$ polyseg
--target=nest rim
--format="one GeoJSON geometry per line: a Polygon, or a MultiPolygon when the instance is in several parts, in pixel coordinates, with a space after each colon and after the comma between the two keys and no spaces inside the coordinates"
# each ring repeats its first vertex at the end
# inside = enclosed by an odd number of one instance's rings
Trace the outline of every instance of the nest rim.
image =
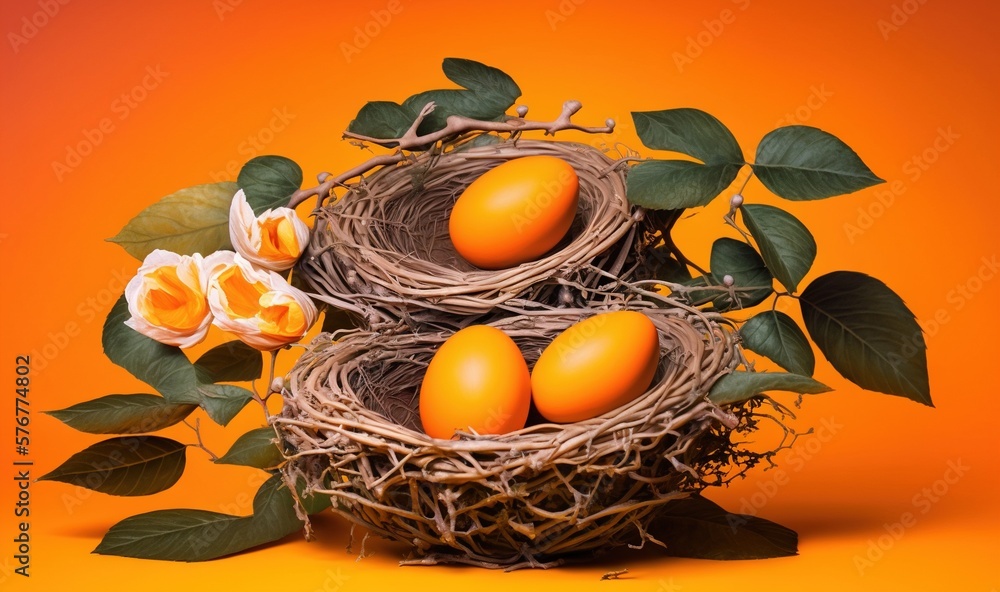
{"type": "Polygon", "coordinates": [[[440,154],[425,151],[398,165],[384,167],[349,186],[342,198],[314,210],[316,221],[310,242],[297,268],[319,300],[367,318],[370,325],[389,324],[431,311],[439,316],[472,316],[488,314],[499,307],[519,309],[518,302],[545,300],[539,293],[556,285],[596,286],[601,278],[589,268],[596,263],[618,276],[643,210],[628,203],[625,193],[625,166],[591,145],[575,142],[518,139],[482,146],[462,147],[440,154]],[[556,156],[571,163],[580,180],[578,213],[567,238],[540,258],[509,268],[494,270],[476,268],[459,257],[439,227],[429,233],[423,227],[410,231],[391,227],[390,215],[407,222],[421,218],[416,213],[432,215],[435,224],[445,223],[458,192],[487,170],[512,159],[540,154],[556,156]],[[431,245],[412,244],[429,235],[431,245]],[[426,203],[405,203],[420,198],[426,203]],[[442,240],[441,246],[434,245],[433,240],[442,240]]]}

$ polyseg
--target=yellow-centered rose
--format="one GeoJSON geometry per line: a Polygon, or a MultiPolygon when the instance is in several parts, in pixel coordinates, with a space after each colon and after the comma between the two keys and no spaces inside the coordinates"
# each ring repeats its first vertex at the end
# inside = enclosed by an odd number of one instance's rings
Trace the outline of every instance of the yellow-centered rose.
{"type": "Polygon", "coordinates": [[[309,227],[298,218],[294,210],[284,207],[267,210],[256,218],[242,188],[235,194],[231,206],[229,220],[229,229],[231,241],[237,253],[256,265],[270,270],[281,271],[291,268],[299,258],[309,239],[309,227]]]}
{"type": "Polygon", "coordinates": [[[273,350],[301,339],[316,320],[318,312],[311,299],[304,293],[288,284],[284,278],[276,273],[255,267],[238,253],[220,252],[210,271],[208,301],[216,326],[232,333],[249,345],[259,350],[273,350]]]}
{"type": "Polygon", "coordinates": [[[188,256],[158,249],[151,252],[145,259],[135,275],[126,286],[125,294],[131,316],[125,323],[134,330],[165,344],[183,347],[190,347],[204,340],[212,321],[212,317],[207,300],[208,275],[206,265],[217,259],[217,253],[204,260],[200,254],[188,256]]]}

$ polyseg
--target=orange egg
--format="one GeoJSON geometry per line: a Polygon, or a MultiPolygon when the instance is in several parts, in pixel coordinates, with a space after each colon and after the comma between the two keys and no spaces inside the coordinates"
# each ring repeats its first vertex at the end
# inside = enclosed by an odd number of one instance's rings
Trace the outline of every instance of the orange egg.
{"type": "Polygon", "coordinates": [[[433,357],[426,371],[420,390],[419,403],[421,421],[425,432],[432,437],[444,439],[452,438],[456,430],[473,430],[481,434],[502,434],[524,427],[530,407],[531,393],[530,375],[526,362],[514,341],[501,330],[486,325],[474,325],[458,331],[443,343],[433,357]]]}
{"type": "Polygon", "coordinates": [[[542,353],[531,372],[532,398],[540,414],[550,421],[561,423],[574,422],[598,416],[630,402],[648,389],[658,366],[660,350],[657,330],[647,316],[635,311],[617,311],[596,315],[573,325],[556,337],[542,353]]]}
{"type": "Polygon", "coordinates": [[[537,259],[555,247],[570,229],[577,210],[579,179],[571,165],[557,157],[541,155],[523,157],[508,161],[486,172],[469,185],[455,203],[449,219],[450,237],[457,252],[472,264],[485,269],[502,269],[537,259]]]}

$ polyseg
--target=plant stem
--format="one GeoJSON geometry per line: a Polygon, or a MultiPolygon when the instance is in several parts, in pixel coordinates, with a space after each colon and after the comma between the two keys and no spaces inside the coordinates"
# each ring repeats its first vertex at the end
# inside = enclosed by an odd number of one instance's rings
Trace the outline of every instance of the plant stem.
{"type": "Polygon", "coordinates": [[[742,195],[751,178],[754,176],[752,165],[749,163],[744,163],[751,166],[750,173],[743,182],[738,192],[741,196],[742,195]]]}
{"type": "Polygon", "coordinates": [[[204,445],[200,432],[200,418],[196,418],[193,427],[186,419],[182,421],[186,426],[193,430],[196,436],[197,443],[192,445],[201,449],[208,454],[212,461],[217,461],[219,457],[204,445]]]}
{"type": "Polygon", "coordinates": [[[334,186],[340,185],[348,180],[362,175],[378,166],[396,164],[409,158],[401,151],[422,147],[461,134],[475,131],[520,133],[527,130],[543,130],[546,135],[552,135],[561,130],[576,130],[588,133],[611,133],[614,128],[614,122],[609,120],[605,126],[581,126],[572,122],[571,117],[583,107],[579,101],[572,100],[564,102],[561,114],[551,122],[533,121],[518,117],[509,117],[504,121],[482,121],[458,115],[449,116],[446,120],[446,126],[438,131],[418,136],[417,131],[420,124],[435,108],[433,101],[425,105],[409,129],[399,138],[381,139],[345,131],[343,136],[355,142],[376,144],[385,147],[398,149],[394,154],[377,156],[336,176],[332,176],[328,173],[322,173],[317,177],[320,185],[309,189],[299,189],[291,196],[289,205],[292,209],[313,195],[317,196],[317,207],[321,206],[324,200],[329,197],[334,186]]]}

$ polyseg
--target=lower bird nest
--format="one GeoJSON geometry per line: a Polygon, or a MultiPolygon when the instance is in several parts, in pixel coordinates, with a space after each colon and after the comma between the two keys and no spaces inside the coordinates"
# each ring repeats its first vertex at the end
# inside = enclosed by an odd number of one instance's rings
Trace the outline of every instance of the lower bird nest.
{"type": "MultiPolygon", "coordinates": [[[[746,427],[750,411],[743,408],[720,409],[705,396],[716,379],[732,370],[741,358],[730,329],[695,311],[632,300],[627,306],[648,316],[659,331],[661,358],[653,382],[645,393],[625,406],[592,419],[564,425],[530,420],[524,429],[498,436],[463,432],[454,440],[436,440],[421,432],[417,399],[424,371],[438,347],[451,335],[450,329],[392,333],[350,332],[338,339],[323,333],[293,368],[283,413],[274,422],[293,453],[283,470],[287,481],[305,485],[306,495],[330,496],[335,511],[375,533],[413,546],[412,563],[457,562],[508,568],[553,565],[573,555],[624,544],[641,545],[654,538],[647,529],[663,505],[720,482],[737,453],[732,434],[746,427]]],[[[574,323],[608,307],[538,311],[491,321],[516,341],[530,367],[553,337],[574,323]]]]}
{"type": "Polygon", "coordinates": [[[443,153],[424,152],[398,164],[393,164],[352,185],[341,199],[316,211],[316,225],[298,271],[321,300],[364,317],[371,327],[403,320],[414,326],[425,321],[482,315],[519,301],[556,305],[560,296],[560,283],[585,289],[600,284],[602,271],[618,275],[628,253],[630,238],[635,231],[635,218],[625,196],[624,173],[607,155],[589,145],[565,142],[521,140],[458,149],[443,153]],[[530,155],[553,155],[567,161],[579,176],[579,207],[568,235],[548,253],[534,261],[498,271],[476,268],[457,254],[449,237],[449,217],[455,201],[467,186],[485,172],[509,160],[530,155]]]}

